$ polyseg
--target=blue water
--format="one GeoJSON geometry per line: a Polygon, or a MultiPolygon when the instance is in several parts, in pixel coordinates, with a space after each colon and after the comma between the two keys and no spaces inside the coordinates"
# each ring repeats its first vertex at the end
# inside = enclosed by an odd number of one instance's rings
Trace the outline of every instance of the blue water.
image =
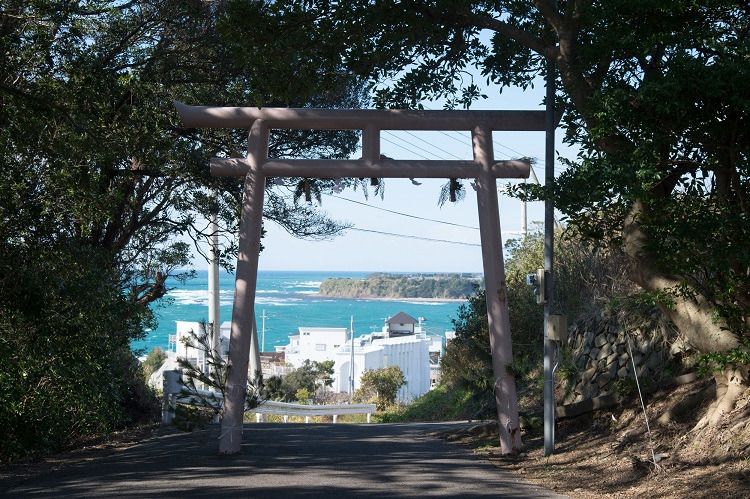
{"type": "MultiPolygon", "coordinates": [[[[265,351],[273,351],[274,346],[288,344],[288,336],[301,326],[314,327],[350,327],[350,317],[354,317],[355,337],[381,329],[385,319],[403,311],[415,318],[425,317],[424,326],[428,332],[441,335],[447,330],[453,330],[451,318],[455,318],[460,302],[431,302],[363,300],[337,299],[318,296],[318,287],[325,278],[334,277],[363,278],[368,272],[308,271],[259,271],[256,293],[256,314],[259,331],[262,327],[261,316],[265,310],[265,351]]],[[[145,339],[133,342],[132,349],[148,352],[155,347],[166,349],[169,334],[175,334],[175,320],[194,321],[207,320],[208,310],[207,271],[197,271],[195,278],[184,284],[168,280],[167,285],[172,288],[167,295],[169,302],[161,306],[155,306],[154,310],[158,318],[158,327],[148,333],[145,339]]],[[[221,273],[220,278],[220,322],[230,321],[234,286],[234,274],[221,273]]]]}

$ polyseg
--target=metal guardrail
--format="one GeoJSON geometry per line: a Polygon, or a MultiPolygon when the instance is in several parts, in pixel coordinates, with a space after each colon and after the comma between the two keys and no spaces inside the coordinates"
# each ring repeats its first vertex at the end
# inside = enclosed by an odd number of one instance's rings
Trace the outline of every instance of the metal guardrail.
{"type": "Polygon", "coordinates": [[[308,423],[311,416],[333,416],[333,423],[337,423],[337,415],[356,414],[367,414],[367,423],[371,423],[371,416],[376,410],[376,404],[349,404],[327,405],[305,405],[272,401],[264,401],[257,407],[248,410],[256,413],[256,422],[260,422],[265,419],[265,415],[272,414],[284,416],[284,423],[288,422],[288,416],[305,416],[305,422],[308,423]]]}
{"type": "MultiPolygon", "coordinates": [[[[266,415],[284,415],[284,423],[288,422],[289,416],[305,416],[305,422],[309,424],[309,418],[315,416],[332,416],[335,424],[339,415],[356,414],[367,414],[367,423],[371,423],[371,415],[376,412],[376,404],[306,405],[265,400],[256,407],[245,409],[256,414],[256,422],[264,421],[266,415]]],[[[176,404],[198,404],[220,411],[223,401],[222,393],[186,388],[181,381],[182,374],[178,371],[166,371],[164,375],[163,402],[163,413],[162,422],[167,425],[173,420],[176,404]]]]}

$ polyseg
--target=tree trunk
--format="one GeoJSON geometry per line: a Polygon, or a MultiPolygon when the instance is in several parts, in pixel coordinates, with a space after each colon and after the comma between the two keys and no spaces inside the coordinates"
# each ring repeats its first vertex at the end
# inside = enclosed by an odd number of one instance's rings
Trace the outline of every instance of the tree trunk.
{"type": "MultiPolygon", "coordinates": [[[[658,307],[667,315],[687,341],[701,353],[718,352],[732,349],[740,346],[740,339],[721,322],[714,321],[714,306],[700,294],[693,297],[671,296],[672,304],[657,303],[658,307]]],[[[656,265],[654,257],[647,249],[648,237],[639,224],[639,220],[645,209],[641,202],[636,202],[623,225],[623,249],[630,261],[629,278],[645,290],[651,292],[661,292],[673,290],[685,282],[679,277],[662,272],[656,265]]],[[[696,431],[719,422],[723,416],[734,410],[736,404],[750,387],[750,380],[748,374],[748,365],[739,368],[716,374],[716,396],[705,415],[696,426],[696,431]]]]}

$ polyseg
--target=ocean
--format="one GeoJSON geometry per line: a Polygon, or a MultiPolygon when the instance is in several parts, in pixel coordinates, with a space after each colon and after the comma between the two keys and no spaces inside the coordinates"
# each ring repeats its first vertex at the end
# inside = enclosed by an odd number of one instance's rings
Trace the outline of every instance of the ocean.
{"type": "MultiPolygon", "coordinates": [[[[262,327],[261,317],[265,311],[265,344],[260,346],[266,351],[273,351],[275,346],[288,344],[288,337],[301,326],[314,327],[350,327],[350,320],[353,315],[355,336],[360,336],[382,328],[384,321],[402,311],[415,318],[424,317],[423,327],[430,333],[440,335],[454,328],[451,319],[456,317],[460,302],[450,301],[437,301],[423,302],[406,300],[402,301],[340,299],[318,296],[318,288],[325,278],[362,278],[371,272],[312,271],[259,271],[257,284],[255,309],[260,335],[262,327]]],[[[154,311],[158,319],[158,328],[147,332],[145,339],[132,342],[133,351],[147,353],[156,347],[167,348],[169,334],[175,334],[175,320],[199,321],[208,319],[208,271],[196,271],[196,277],[183,284],[173,280],[166,282],[169,289],[166,303],[154,305],[154,311]]],[[[233,274],[221,273],[220,278],[220,322],[231,321],[231,313],[235,278],[233,274]]]]}

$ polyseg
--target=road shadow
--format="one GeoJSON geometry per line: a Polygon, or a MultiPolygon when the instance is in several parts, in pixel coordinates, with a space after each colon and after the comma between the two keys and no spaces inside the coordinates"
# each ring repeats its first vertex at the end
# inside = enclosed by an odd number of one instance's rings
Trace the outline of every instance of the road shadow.
{"type": "Polygon", "coordinates": [[[221,457],[217,452],[221,427],[214,426],[188,434],[168,429],[154,437],[105,457],[75,464],[45,476],[31,479],[7,492],[10,496],[107,496],[120,495],[146,497],[188,495],[192,497],[218,496],[271,497],[421,497],[430,496],[455,497],[561,497],[553,493],[527,483],[454,445],[426,436],[426,432],[441,429],[440,425],[418,424],[265,424],[244,425],[241,454],[221,457]]]}

